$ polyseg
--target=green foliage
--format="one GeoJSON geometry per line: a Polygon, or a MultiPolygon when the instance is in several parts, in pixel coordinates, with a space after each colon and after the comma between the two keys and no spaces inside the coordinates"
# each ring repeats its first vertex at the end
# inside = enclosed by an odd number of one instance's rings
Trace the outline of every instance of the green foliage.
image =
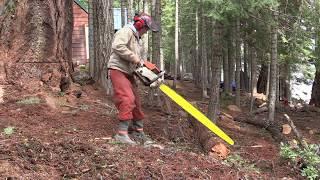
{"type": "Polygon", "coordinates": [[[277,0],[246,0],[242,1],[226,0],[204,0],[204,4],[205,2],[208,9],[208,15],[219,21],[224,21],[231,17],[232,18],[237,18],[235,17],[244,18],[248,18],[252,14],[259,11],[264,8],[273,8],[279,5],[277,0]]]}
{"type": "Polygon", "coordinates": [[[37,97],[30,97],[26,98],[17,102],[17,104],[22,104],[26,105],[39,104],[41,101],[41,99],[37,97]]]}
{"type": "Polygon", "coordinates": [[[12,135],[14,133],[14,129],[16,128],[10,126],[6,128],[5,127],[3,131],[5,135],[12,135]]]}
{"type": "Polygon", "coordinates": [[[242,158],[240,155],[236,154],[233,154],[229,156],[228,157],[224,162],[226,165],[238,168],[240,170],[242,170],[250,172],[260,173],[260,171],[255,165],[250,163],[242,158]]]}
{"type": "Polygon", "coordinates": [[[81,5],[87,9],[88,9],[88,0],[78,0],[81,5]]]}
{"type": "Polygon", "coordinates": [[[60,97],[64,97],[65,96],[65,92],[58,92],[58,96],[60,97]]]}
{"type": "Polygon", "coordinates": [[[303,163],[303,165],[301,171],[301,175],[313,180],[318,178],[319,176],[320,178],[320,170],[319,172],[320,164],[320,146],[318,145],[312,144],[308,144],[307,147],[303,148],[299,147],[292,147],[288,144],[283,144],[282,142],[280,149],[280,155],[285,158],[295,163],[295,164],[302,163],[303,163]]]}
{"type": "Polygon", "coordinates": [[[9,0],[7,1],[6,1],[5,5],[5,9],[2,13],[0,10],[0,15],[7,13],[13,13],[16,9],[16,3],[18,3],[14,0],[9,0]]]}
{"type": "Polygon", "coordinates": [[[114,0],[113,5],[114,8],[120,8],[121,7],[121,3],[120,0],[114,0]]]}

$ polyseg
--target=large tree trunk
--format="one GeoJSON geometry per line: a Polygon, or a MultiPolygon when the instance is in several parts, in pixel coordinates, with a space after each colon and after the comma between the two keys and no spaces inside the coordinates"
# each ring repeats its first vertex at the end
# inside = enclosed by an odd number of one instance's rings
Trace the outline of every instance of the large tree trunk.
{"type": "Polygon", "coordinates": [[[107,72],[106,65],[111,54],[111,45],[113,37],[114,30],[113,21],[113,15],[112,8],[113,0],[107,0],[109,1],[101,0],[96,0],[93,4],[93,17],[94,42],[93,47],[94,45],[94,58],[90,60],[91,65],[92,69],[90,69],[92,72],[94,80],[107,90],[107,92],[110,92],[110,85],[107,84],[107,72]]]}
{"type": "Polygon", "coordinates": [[[312,92],[310,103],[312,105],[316,105],[314,106],[320,107],[320,68],[318,67],[317,69],[315,78],[313,83],[312,92]]]}
{"type": "Polygon", "coordinates": [[[23,0],[17,1],[5,0],[0,2],[0,9],[3,8],[3,11],[0,16],[0,62],[2,62],[5,72],[6,81],[21,88],[25,91],[34,92],[41,90],[45,87],[49,87],[54,90],[59,90],[63,91],[67,89],[71,81],[68,74],[73,70],[72,65],[71,48],[73,23],[72,10],[72,1],[33,0],[23,0]]]}
{"type": "MultiPolygon", "coordinates": [[[[316,69],[316,73],[315,78],[313,83],[312,92],[310,103],[310,104],[314,105],[318,107],[320,107],[320,30],[317,30],[316,37],[316,46],[315,53],[317,56],[316,69]]],[[[318,8],[320,8],[319,6],[318,8]]]]}

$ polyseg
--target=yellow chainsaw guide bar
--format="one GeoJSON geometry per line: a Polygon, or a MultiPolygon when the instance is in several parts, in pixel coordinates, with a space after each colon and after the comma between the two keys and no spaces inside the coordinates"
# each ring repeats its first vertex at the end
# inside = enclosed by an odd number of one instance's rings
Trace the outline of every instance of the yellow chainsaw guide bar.
{"type": "Polygon", "coordinates": [[[235,144],[234,143],[234,141],[225,133],[218,127],[209,119],[201,112],[197,109],[191,104],[181,96],[165,84],[161,84],[159,87],[162,92],[163,92],[181,107],[196,119],[209,129],[218,136],[231,145],[235,144]]]}

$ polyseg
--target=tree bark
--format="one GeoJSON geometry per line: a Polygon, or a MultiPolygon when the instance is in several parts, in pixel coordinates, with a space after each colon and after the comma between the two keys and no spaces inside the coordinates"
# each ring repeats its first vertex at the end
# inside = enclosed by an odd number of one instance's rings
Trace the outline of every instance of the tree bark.
{"type": "MultiPolygon", "coordinates": [[[[160,32],[154,33],[152,33],[152,62],[153,62],[158,66],[156,67],[160,67],[160,59],[161,35],[161,29],[160,32]]],[[[152,13],[152,17],[155,22],[159,24],[161,23],[161,0],[153,0],[152,8],[153,7],[152,13]]]]}
{"type": "Polygon", "coordinates": [[[311,99],[309,104],[312,105],[316,105],[314,106],[320,107],[320,67],[317,67],[315,78],[313,83],[312,92],[311,99]]]}
{"type": "Polygon", "coordinates": [[[224,81],[223,79],[224,86],[224,90],[226,93],[230,93],[230,88],[229,84],[230,84],[229,70],[228,53],[228,44],[229,43],[225,42],[223,44],[223,71],[224,81]]]}
{"type": "Polygon", "coordinates": [[[251,47],[251,55],[252,53],[251,61],[252,59],[251,66],[251,89],[252,87],[251,92],[251,99],[250,112],[253,112],[254,99],[254,94],[258,93],[257,92],[257,69],[256,71],[257,67],[257,55],[255,47],[251,47]]]}
{"type": "Polygon", "coordinates": [[[240,100],[240,91],[241,87],[240,80],[241,62],[241,58],[240,51],[241,51],[240,46],[240,20],[238,17],[235,24],[236,26],[236,49],[235,47],[236,53],[236,104],[239,108],[241,107],[240,100]]]}
{"type": "Polygon", "coordinates": [[[94,58],[90,60],[91,65],[92,69],[93,79],[100,84],[103,88],[107,90],[107,93],[110,93],[110,86],[107,82],[107,72],[106,65],[111,54],[111,46],[113,38],[114,31],[113,20],[113,13],[112,8],[113,0],[107,0],[109,1],[101,0],[96,0],[93,4],[93,16],[94,44],[93,43],[94,49],[94,58]]]}
{"type": "MultiPolygon", "coordinates": [[[[315,106],[320,107],[320,30],[318,29],[316,33],[316,44],[315,53],[317,57],[316,66],[316,71],[315,78],[313,84],[311,97],[310,104],[315,106]]],[[[318,8],[320,8],[319,6],[318,8]]]]}
{"type": "Polygon", "coordinates": [[[229,62],[229,76],[230,84],[225,84],[225,86],[229,86],[232,92],[231,84],[235,82],[235,43],[236,45],[235,38],[235,28],[233,25],[230,29],[229,43],[228,51],[229,55],[228,54],[229,62]]]}
{"type": "Polygon", "coordinates": [[[175,64],[174,73],[173,88],[176,89],[177,79],[178,73],[179,57],[179,0],[176,0],[175,6],[176,4],[175,15],[175,64]]]}
{"type": "MultiPolygon", "coordinates": [[[[21,88],[25,91],[36,92],[44,89],[44,87],[49,87],[53,90],[58,90],[65,91],[69,86],[71,81],[69,75],[73,70],[71,46],[72,40],[73,19],[72,12],[72,1],[32,0],[22,0],[18,1],[9,1],[14,4],[10,7],[5,6],[0,17],[0,54],[1,60],[6,71],[5,72],[6,81],[21,88]]],[[[5,5],[11,4],[4,0],[5,5]]]]}
{"type": "Polygon", "coordinates": [[[128,13],[127,11],[128,15],[127,14],[128,18],[128,23],[129,23],[133,22],[134,14],[135,16],[134,8],[134,4],[133,0],[128,0],[128,13]]]}
{"type": "Polygon", "coordinates": [[[200,15],[201,21],[200,27],[201,35],[201,62],[202,60],[201,67],[201,74],[202,92],[202,98],[205,99],[209,97],[207,87],[208,89],[208,64],[207,55],[206,48],[207,50],[206,42],[206,38],[208,37],[206,33],[206,25],[204,13],[203,6],[203,1],[201,0],[200,2],[201,8],[200,6],[201,16],[200,15]]]}
{"type": "Polygon", "coordinates": [[[125,26],[126,22],[127,24],[126,19],[126,10],[127,0],[121,0],[120,4],[121,2],[121,23],[122,27],[125,26]]]}
{"type": "Polygon", "coordinates": [[[200,11],[199,0],[197,0],[196,15],[196,30],[195,37],[196,35],[195,50],[195,57],[196,55],[195,62],[194,75],[195,81],[194,81],[197,87],[198,85],[199,87],[201,75],[200,71],[201,73],[200,58],[201,60],[200,56],[201,52],[200,54],[199,32],[199,25],[200,19],[199,21],[200,11]]]}
{"type": "Polygon", "coordinates": [[[277,77],[278,79],[277,72],[278,59],[277,54],[277,34],[278,28],[277,24],[278,20],[278,13],[276,9],[273,13],[273,17],[275,22],[275,24],[272,28],[272,33],[271,46],[271,59],[270,82],[270,88],[269,108],[268,106],[269,112],[269,120],[268,118],[269,123],[270,123],[274,122],[275,114],[275,109],[276,97],[277,89],[276,91],[277,85],[277,77]]]}
{"type": "Polygon", "coordinates": [[[214,25],[213,39],[214,39],[212,47],[213,47],[213,62],[211,67],[212,69],[212,73],[213,81],[211,86],[210,99],[208,109],[208,116],[212,121],[216,122],[220,109],[220,78],[221,74],[222,52],[223,47],[222,38],[222,30],[223,26],[220,22],[216,22],[214,25]]]}
{"type": "Polygon", "coordinates": [[[268,65],[267,65],[263,63],[261,66],[261,68],[258,79],[257,86],[257,91],[258,93],[262,93],[266,94],[267,85],[268,79],[268,65]]]}

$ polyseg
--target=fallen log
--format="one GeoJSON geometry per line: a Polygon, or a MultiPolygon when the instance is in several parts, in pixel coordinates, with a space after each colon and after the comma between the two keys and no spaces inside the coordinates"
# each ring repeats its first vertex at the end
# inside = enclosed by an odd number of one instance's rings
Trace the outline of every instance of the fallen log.
{"type": "Polygon", "coordinates": [[[251,113],[253,114],[259,114],[265,112],[269,111],[268,110],[268,107],[264,106],[265,107],[261,107],[256,110],[251,113]]]}
{"type": "MultiPolygon", "coordinates": [[[[189,121],[193,129],[195,137],[198,141],[201,147],[206,153],[211,152],[213,147],[220,142],[222,142],[222,140],[218,140],[220,139],[217,137],[209,130],[202,124],[200,122],[190,115],[188,117],[188,121],[189,121]]],[[[196,107],[197,107],[197,103],[194,102],[190,104],[192,104],[196,107]]]]}
{"type": "Polygon", "coordinates": [[[286,140],[286,139],[282,133],[281,130],[282,129],[279,123],[275,122],[268,122],[266,118],[262,118],[258,119],[257,117],[250,115],[246,114],[242,114],[234,118],[235,121],[247,123],[261,128],[265,128],[268,132],[269,131],[275,141],[280,142],[285,142],[286,140]]]}

